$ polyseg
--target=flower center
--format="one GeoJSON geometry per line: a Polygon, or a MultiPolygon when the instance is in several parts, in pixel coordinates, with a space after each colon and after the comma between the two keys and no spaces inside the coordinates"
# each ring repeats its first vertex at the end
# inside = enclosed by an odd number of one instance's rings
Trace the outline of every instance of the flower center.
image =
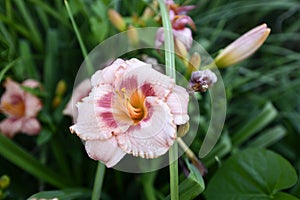
{"type": "Polygon", "coordinates": [[[142,93],[141,95],[138,90],[135,90],[127,101],[127,107],[130,118],[133,120],[134,124],[136,124],[142,120],[147,114],[147,110],[144,104],[145,97],[142,93]]]}
{"type": "Polygon", "coordinates": [[[1,107],[2,110],[9,115],[13,116],[14,117],[20,118],[20,117],[24,116],[25,112],[25,106],[24,102],[20,99],[18,98],[14,98],[14,101],[11,102],[3,101],[1,107]]]}

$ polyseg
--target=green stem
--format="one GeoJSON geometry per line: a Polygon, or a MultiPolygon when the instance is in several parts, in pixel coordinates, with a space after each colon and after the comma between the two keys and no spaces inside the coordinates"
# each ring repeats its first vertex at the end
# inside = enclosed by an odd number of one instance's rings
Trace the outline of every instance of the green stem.
{"type": "Polygon", "coordinates": [[[78,41],[83,55],[86,60],[87,64],[87,71],[89,75],[92,75],[94,72],[94,70],[90,61],[87,56],[87,51],[82,39],[81,35],[79,31],[76,23],[74,19],[69,5],[67,0],[64,0],[65,6],[66,8],[70,19],[74,30],[78,41]]]}
{"type": "Polygon", "coordinates": [[[178,145],[176,140],[171,148],[170,147],[169,154],[169,160],[170,166],[169,164],[170,176],[170,192],[171,200],[179,200],[179,188],[178,167],[178,145]]]}
{"type": "Polygon", "coordinates": [[[166,76],[167,75],[174,79],[176,78],[175,73],[175,65],[174,46],[174,42],[173,38],[172,27],[169,16],[169,13],[167,9],[163,0],[159,0],[159,4],[162,17],[163,27],[164,27],[165,51],[166,72],[166,76]]]}
{"type": "Polygon", "coordinates": [[[105,169],[106,169],[104,164],[99,161],[97,167],[96,175],[95,177],[91,200],[99,200],[101,195],[101,191],[103,182],[104,175],[105,173],[105,169]]]}
{"type": "MultiPolygon", "coordinates": [[[[162,20],[164,29],[165,49],[166,74],[175,80],[176,79],[175,66],[174,46],[174,42],[173,37],[172,28],[169,16],[169,13],[165,5],[164,0],[159,0],[160,11],[162,16],[162,20]]],[[[179,182],[178,177],[178,145],[176,140],[171,148],[170,147],[169,154],[169,160],[170,182],[170,188],[171,200],[178,200],[179,198],[179,191],[178,186],[179,182]]]]}

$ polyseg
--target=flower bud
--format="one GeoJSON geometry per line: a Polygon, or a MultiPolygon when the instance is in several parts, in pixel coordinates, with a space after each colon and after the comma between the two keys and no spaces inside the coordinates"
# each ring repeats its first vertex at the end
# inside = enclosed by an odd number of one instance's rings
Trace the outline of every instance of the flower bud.
{"type": "Polygon", "coordinates": [[[137,29],[131,25],[128,28],[127,34],[129,42],[132,46],[137,46],[139,43],[139,37],[137,29]]]}
{"type": "Polygon", "coordinates": [[[184,137],[187,133],[189,130],[190,126],[189,122],[186,123],[178,126],[178,130],[177,133],[178,137],[184,137]]]}
{"type": "Polygon", "coordinates": [[[191,56],[189,60],[188,69],[188,74],[191,74],[192,72],[193,71],[198,70],[201,64],[201,57],[199,53],[198,52],[194,52],[191,56]]]}
{"type": "Polygon", "coordinates": [[[66,92],[67,86],[65,81],[64,80],[60,80],[57,84],[55,94],[59,96],[61,96],[66,92]]]}
{"type": "Polygon", "coordinates": [[[10,183],[10,178],[6,175],[4,175],[0,177],[0,189],[4,189],[8,187],[10,183]]]}
{"type": "Polygon", "coordinates": [[[108,12],[108,16],[113,25],[120,31],[125,31],[126,29],[126,24],[124,20],[120,14],[116,11],[112,9],[109,9],[108,12]]]}
{"type": "Polygon", "coordinates": [[[215,60],[215,64],[220,68],[229,66],[237,63],[247,58],[255,52],[263,43],[267,38],[271,30],[269,28],[268,29],[266,24],[262,24],[262,25],[256,27],[246,33],[229,45],[223,50],[221,52],[216,58],[215,60]]]}
{"type": "Polygon", "coordinates": [[[174,38],[174,42],[175,52],[178,56],[184,60],[186,60],[188,54],[187,50],[185,46],[178,38],[174,38]]]}
{"type": "Polygon", "coordinates": [[[209,87],[210,89],[213,85],[213,84],[217,82],[217,77],[211,70],[207,69],[208,70],[201,70],[192,72],[191,78],[190,78],[188,91],[190,94],[194,92],[206,92],[209,87]]]}

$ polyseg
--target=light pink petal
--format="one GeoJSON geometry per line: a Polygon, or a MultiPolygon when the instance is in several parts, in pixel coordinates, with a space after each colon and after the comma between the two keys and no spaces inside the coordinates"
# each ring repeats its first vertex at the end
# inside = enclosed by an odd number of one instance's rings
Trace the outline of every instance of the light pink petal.
{"type": "Polygon", "coordinates": [[[124,98],[120,97],[120,94],[115,92],[111,85],[100,85],[94,88],[90,96],[93,96],[94,100],[94,110],[96,114],[97,121],[101,129],[105,129],[110,130],[114,134],[118,134],[126,131],[133,122],[129,117],[127,113],[127,107],[125,104],[128,102],[124,98]]]}
{"type": "Polygon", "coordinates": [[[190,29],[189,28],[186,28],[178,30],[173,29],[173,33],[174,37],[175,37],[183,43],[187,49],[188,51],[191,48],[193,41],[192,33],[190,29]]]}
{"type": "Polygon", "coordinates": [[[25,80],[22,84],[24,86],[32,88],[35,88],[40,86],[40,83],[36,81],[31,79],[29,79],[25,80]]]}
{"type": "Polygon", "coordinates": [[[188,5],[184,6],[181,6],[177,8],[176,7],[176,12],[180,15],[186,15],[188,11],[190,11],[196,8],[196,6],[194,5],[188,5]]]}
{"type": "Polygon", "coordinates": [[[81,102],[77,104],[78,110],[78,114],[77,123],[70,127],[71,132],[75,132],[81,139],[86,140],[104,140],[110,138],[114,134],[119,134],[123,129],[127,130],[130,124],[123,124],[122,121],[119,124],[114,117],[113,112],[111,105],[112,98],[112,93],[113,89],[111,85],[107,84],[105,85],[100,85],[97,87],[93,88],[91,92],[88,97],[84,98],[81,102]]]}
{"type": "Polygon", "coordinates": [[[88,79],[86,79],[84,80],[78,84],[73,91],[72,96],[66,107],[63,111],[63,114],[73,117],[73,119],[77,119],[78,112],[76,107],[75,106],[82,98],[87,97],[91,90],[91,81],[88,79]]]}
{"type": "Polygon", "coordinates": [[[187,113],[187,111],[189,96],[186,90],[182,87],[176,85],[173,90],[167,98],[167,100],[166,102],[170,108],[172,113],[174,117],[174,123],[177,125],[185,124],[189,119],[189,117],[187,113]]]}
{"type": "Polygon", "coordinates": [[[161,48],[164,43],[164,30],[163,28],[159,28],[156,33],[155,42],[155,48],[159,49],[160,48],[161,48]]]}
{"type": "Polygon", "coordinates": [[[125,65],[125,61],[121,59],[116,59],[111,65],[106,67],[102,70],[99,70],[94,73],[91,79],[91,83],[93,87],[98,85],[101,84],[109,84],[113,85],[114,82],[116,78],[120,73],[121,75],[123,71],[127,66],[125,65]]]}
{"type": "MultiPolygon", "coordinates": [[[[179,40],[184,44],[188,51],[191,48],[193,41],[192,33],[190,29],[190,28],[185,27],[185,28],[177,30],[172,28],[173,36],[179,40]]],[[[155,48],[157,48],[157,49],[161,48],[164,43],[164,30],[163,28],[159,28],[156,33],[155,42],[155,48]]]]}
{"type": "MultiPolygon", "coordinates": [[[[81,139],[86,140],[94,140],[101,139],[101,140],[110,138],[112,135],[112,131],[113,129],[109,127],[103,127],[103,123],[99,122],[95,111],[95,105],[94,107],[95,100],[93,94],[83,99],[83,101],[78,103],[77,105],[78,109],[78,114],[77,123],[74,125],[70,127],[71,133],[75,132],[81,139]]],[[[105,90],[103,90],[103,93],[105,93],[105,90]]]]}
{"type": "Polygon", "coordinates": [[[22,124],[22,120],[21,119],[17,119],[7,118],[0,122],[0,132],[6,136],[10,138],[12,138],[16,133],[20,132],[22,124]]]}
{"type": "Polygon", "coordinates": [[[30,117],[35,117],[42,108],[42,103],[39,98],[36,97],[31,94],[27,93],[24,94],[25,111],[25,116],[30,117]]]}
{"type": "Polygon", "coordinates": [[[176,126],[173,122],[173,117],[169,108],[167,104],[155,97],[147,97],[146,101],[148,116],[136,125],[131,127],[128,131],[123,134],[116,136],[119,146],[127,153],[144,158],[155,158],[166,153],[176,138],[176,126]]]}
{"type": "Polygon", "coordinates": [[[118,145],[114,137],[110,139],[101,141],[102,140],[89,140],[85,142],[85,147],[87,152],[89,156],[90,157],[95,160],[100,160],[105,163],[105,164],[108,168],[112,167],[118,163],[125,155],[126,154],[122,149],[118,147],[118,145]]]}
{"type": "Polygon", "coordinates": [[[34,135],[38,134],[41,128],[40,124],[37,119],[33,118],[26,118],[28,119],[23,119],[22,122],[21,130],[22,132],[27,134],[30,135],[34,135]]]}

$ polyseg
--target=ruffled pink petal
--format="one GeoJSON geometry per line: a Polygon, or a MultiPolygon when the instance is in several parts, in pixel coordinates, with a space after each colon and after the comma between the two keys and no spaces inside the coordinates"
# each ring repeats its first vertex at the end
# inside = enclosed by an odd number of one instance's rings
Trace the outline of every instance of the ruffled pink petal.
{"type": "Polygon", "coordinates": [[[42,103],[40,99],[35,96],[32,95],[28,93],[25,93],[24,96],[25,112],[25,116],[30,117],[35,117],[42,108],[42,103]]]}
{"type": "Polygon", "coordinates": [[[101,140],[110,138],[112,135],[113,128],[103,126],[103,123],[97,119],[97,116],[95,110],[95,105],[94,107],[95,100],[93,95],[90,95],[77,104],[78,110],[78,114],[77,123],[74,125],[70,127],[71,133],[75,132],[81,139],[86,140],[95,140],[99,139],[101,140]]]}
{"type": "Polygon", "coordinates": [[[91,82],[89,79],[85,79],[80,83],[75,88],[73,91],[72,96],[66,107],[63,111],[63,114],[73,117],[74,121],[77,119],[78,113],[77,109],[75,106],[82,98],[87,97],[91,90],[91,82]]]}
{"type": "Polygon", "coordinates": [[[30,135],[34,135],[38,134],[41,128],[40,124],[37,119],[33,118],[26,118],[28,119],[23,119],[22,122],[21,130],[22,132],[27,134],[30,135]]]}
{"type": "Polygon", "coordinates": [[[174,123],[177,125],[185,124],[189,119],[189,117],[187,111],[189,96],[186,90],[186,89],[176,85],[173,90],[167,98],[166,102],[170,108],[172,115],[173,113],[174,119],[174,123]]]}
{"type": "Polygon", "coordinates": [[[101,84],[109,84],[113,85],[114,82],[117,76],[121,76],[120,75],[127,66],[125,65],[125,61],[121,59],[117,59],[110,65],[106,67],[102,70],[99,70],[94,73],[91,79],[91,83],[93,87],[98,85],[101,84]]]}
{"type": "Polygon", "coordinates": [[[1,133],[10,138],[12,138],[16,133],[20,132],[22,124],[22,120],[20,119],[7,118],[0,122],[0,129],[1,133]]]}
{"type": "Polygon", "coordinates": [[[114,137],[110,138],[112,139],[104,140],[89,140],[85,142],[85,147],[87,152],[89,156],[90,157],[95,160],[100,160],[105,163],[105,165],[109,168],[114,166],[124,157],[126,153],[120,148],[119,148],[117,143],[114,137]]]}
{"type": "Polygon", "coordinates": [[[155,158],[166,153],[176,138],[176,126],[173,122],[173,117],[169,108],[167,104],[155,97],[147,97],[146,102],[148,116],[138,124],[132,127],[126,132],[117,136],[117,141],[120,147],[127,153],[144,158],[155,158]]]}

